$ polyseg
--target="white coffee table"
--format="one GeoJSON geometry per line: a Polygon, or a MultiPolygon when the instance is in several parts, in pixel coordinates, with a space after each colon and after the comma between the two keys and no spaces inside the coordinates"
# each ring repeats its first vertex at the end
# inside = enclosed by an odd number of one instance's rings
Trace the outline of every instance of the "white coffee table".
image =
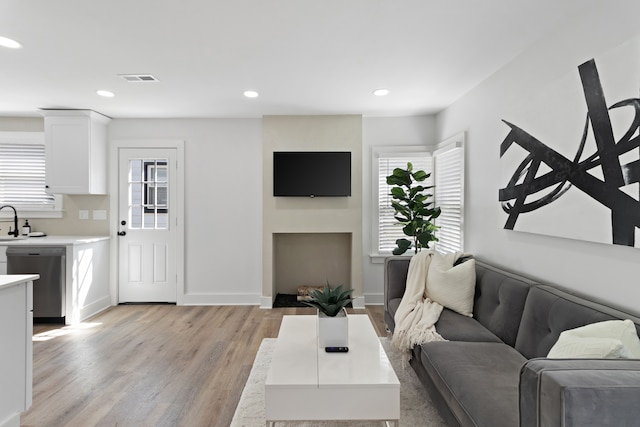
{"type": "Polygon", "coordinates": [[[349,315],[349,353],[326,353],[324,349],[319,347],[317,337],[317,315],[298,315],[294,316],[284,316],[265,384],[265,409],[267,426],[272,426],[278,421],[357,420],[379,420],[398,426],[400,414],[400,383],[367,315],[349,315]]]}

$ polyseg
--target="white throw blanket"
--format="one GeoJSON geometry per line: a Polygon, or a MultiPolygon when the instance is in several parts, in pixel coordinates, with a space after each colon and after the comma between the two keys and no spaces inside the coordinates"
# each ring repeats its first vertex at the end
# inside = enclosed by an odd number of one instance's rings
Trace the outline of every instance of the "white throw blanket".
{"type": "MultiPolygon", "coordinates": [[[[406,289],[394,318],[395,328],[391,344],[402,353],[403,366],[411,359],[411,352],[414,346],[434,341],[447,341],[436,331],[435,324],[438,320],[443,309],[442,305],[426,297],[426,286],[429,267],[434,256],[443,256],[433,251],[422,251],[412,257],[409,265],[406,284],[406,289]]],[[[452,265],[461,254],[457,253],[445,255],[452,265]]]]}

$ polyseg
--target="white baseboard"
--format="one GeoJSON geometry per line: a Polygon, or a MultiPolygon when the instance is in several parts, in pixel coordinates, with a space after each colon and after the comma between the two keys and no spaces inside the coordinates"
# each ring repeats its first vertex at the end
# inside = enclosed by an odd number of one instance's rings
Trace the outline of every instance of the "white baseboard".
{"type": "Polygon", "coordinates": [[[262,305],[263,301],[261,296],[257,294],[185,294],[182,300],[182,305],[262,305]]]}
{"type": "Polygon", "coordinates": [[[384,294],[382,293],[369,293],[364,295],[365,303],[367,305],[384,305],[384,294]]]}
{"type": "Polygon", "coordinates": [[[65,315],[65,323],[68,325],[78,324],[88,318],[97,314],[111,306],[111,299],[110,295],[106,295],[82,307],[69,307],[68,305],[65,315]]]}
{"type": "Polygon", "coordinates": [[[88,318],[93,316],[103,311],[111,306],[111,300],[110,295],[107,295],[85,306],[80,309],[80,316],[79,321],[83,321],[88,318]]]}
{"type": "Polygon", "coordinates": [[[0,427],[20,427],[20,413],[16,413],[11,415],[7,418],[3,420],[0,420],[0,427]]]}
{"type": "Polygon", "coordinates": [[[273,298],[269,296],[262,296],[261,299],[260,308],[263,309],[269,309],[273,308],[273,298]]]}
{"type": "Polygon", "coordinates": [[[360,297],[355,297],[352,302],[352,305],[354,309],[364,309],[365,307],[365,300],[364,296],[358,296],[360,297]]]}

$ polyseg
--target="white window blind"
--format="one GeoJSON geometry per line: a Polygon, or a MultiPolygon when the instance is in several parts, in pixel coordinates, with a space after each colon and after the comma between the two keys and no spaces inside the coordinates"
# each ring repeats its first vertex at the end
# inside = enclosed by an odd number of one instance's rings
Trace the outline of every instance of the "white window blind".
{"type": "Polygon", "coordinates": [[[20,211],[53,211],[56,207],[56,200],[54,196],[45,192],[45,148],[43,144],[5,143],[0,143],[0,204],[10,204],[20,211]]]}
{"type": "Polygon", "coordinates": [[[463,206],[464,184],[464,152],[462,142],[451,144],[434,152],[435,203],[441,210],[441,214],[436,220],[436,225],[440,227],[436,234],[438,240],[435,247],[439,252],[446,253],[463,250],[463,206]]]}
{"type": "MultiPolygon", "coordinates": [[[[377,250],[379,254],[390,253],[396,246],[396,240],[400,238],[407,238],[402,229],[402,225],[398,223],[394,216],[395,211],[391,205],[392,197],[390,194],[391,186],[386,184],[386,177],[391,174],[395,168],[407,169],[407,162],[411,162],[413,166],[413,171],[422,170],[431,175],[433,162],[430,154],[426,152],[414,153],[400,153],[380,153],[378,157],[377,173],[378,179],[378,246],[377,250]]],[[[421,184],[424,186],[429,186],[433,185],[433,174],[421,184]]],[[[428,190],[427,194],[433,194],[433,190],[428,190]]]]}

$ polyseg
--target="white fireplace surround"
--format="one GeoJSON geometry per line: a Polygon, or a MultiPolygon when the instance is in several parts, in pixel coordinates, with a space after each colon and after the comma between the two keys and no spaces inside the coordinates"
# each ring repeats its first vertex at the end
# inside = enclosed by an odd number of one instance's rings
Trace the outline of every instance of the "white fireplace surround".
{"type": "Polygon", "coordinates": [[[362,116],[263,116],[263,264],[263,283],[261,307],[271,308],[276,295],[281,287],[289,293],[299,285],[323,285],[328,280],[332,285],[342,284],[353,290],[353,307],[364,307],[363,283],[362,218],[362,116]],[[351,151],[351,197],[273,197],[273,154],[277,151],[351,151]]]}

